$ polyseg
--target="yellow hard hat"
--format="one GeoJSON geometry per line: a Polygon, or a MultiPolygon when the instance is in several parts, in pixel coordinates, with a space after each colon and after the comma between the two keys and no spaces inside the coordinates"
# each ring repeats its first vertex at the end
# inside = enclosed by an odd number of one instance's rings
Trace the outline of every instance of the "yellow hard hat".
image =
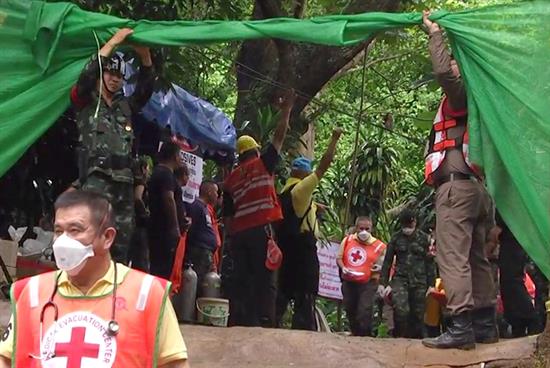
{"type": "Polygon", "coordinates": [[[248,135],[244,135],[240,137],[239,137],[237,141],[237,152],[239,155],[249,150],[257,148],[261,148],[261,147],[256,141],[254,138],[248,135]]]}

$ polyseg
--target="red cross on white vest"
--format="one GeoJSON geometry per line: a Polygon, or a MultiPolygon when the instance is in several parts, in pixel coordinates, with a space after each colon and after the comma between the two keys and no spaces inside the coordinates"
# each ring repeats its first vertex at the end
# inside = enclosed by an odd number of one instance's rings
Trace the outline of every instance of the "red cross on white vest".
{"type": "Polygon", "coordinates": [[[98,358],[99,356],[100,345],[87,343],[85,341],[86,327],[76,327],[72,329],[71,336],[71,340],[67,343],[56,343],[55,350],[55,357],[67,357],[67,363],[66,368],[81,368],[81,363],[83,358],[98,358]]]}
{"type": "Polygon", "coordinates": [[[360,251],[359,250],[355,251],[355,252],[351,254],[351,256],[353,260],[353,262],[356,262],[362,259],[363,257],[360,251]]]}

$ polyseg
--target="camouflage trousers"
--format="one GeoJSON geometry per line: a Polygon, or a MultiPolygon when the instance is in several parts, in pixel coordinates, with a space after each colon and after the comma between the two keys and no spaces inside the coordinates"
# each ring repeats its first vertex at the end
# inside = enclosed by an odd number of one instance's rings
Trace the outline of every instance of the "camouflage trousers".
{"type": "Polygon", "coordinates": [[[114,181],[107,176],[100,173],[93,173],[87,177],[86,181],[82,186],[82,190],[96,192],[107,196],[113,207],[117,233],[114,243],[111,248],[111,255],[116,262],[128,264],[128,252],[133,231],[135,224],[135,215],[133,189],[132,183],[114,181]]]}
{"type": "Polygon", "coordinates": [[[392,298],[394,314],[394,337],[421,338],[423,334],[426,293],[427,287],[424,285],[410,285],[406,279],[395,277],[391,281],[392,293],[392,298]]]}

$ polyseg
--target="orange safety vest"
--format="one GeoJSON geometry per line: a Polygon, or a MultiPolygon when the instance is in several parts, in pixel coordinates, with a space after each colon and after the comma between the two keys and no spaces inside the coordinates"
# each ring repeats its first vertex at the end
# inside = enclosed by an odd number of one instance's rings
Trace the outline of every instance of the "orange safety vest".
{"type": "Polygon", "coordinates": [[[29,368],[50,367],[60,368],[101,367],[132,368],[157,367],[159,326],[170,286],[169,281],[131,269],[117,288],[115,307],[115,319],[121,328],[116,336],[109,336],[106,331],[107,325],[111,318],[113,301],[111,293],[97,297],[65,297],[58,291],[53,300],[58,309],[58,320],[54,323],[55,307],[43,308],[51,296],[57,281],[58,272],[51,272],[20,280],[13,284],[11,292],[15,325],[14,327],[13,366],[29,368]],[[44,317],[41,338],[40,319],[43,311],[44,317]]]}
{"type": "Polygon", "coordinates": [[[224,189],[232,196],[235,212],[232,218],[230,229],[232,233],[239,232],[254,227],[268,224],[283,219],[282,212],[274,185],[274,176],[268,172],[264,165],[260,157],[245,161],[234,169],[224,183],[224,189]]]}
{"type": "Polygon", "coordinates": [[[446,95],[441,102],[434,120],[427,148],[425,159],[425,180],[429,185],[433,185],[433,175],[441,165],[445,159],[447,150],[454,149],[461,149],[466,164],[475,174],[479,176],[480,169],[469,161],[469,138],[467,124],[467,109],[455,111],[449,106],[446,95]],[[449,129],[462,125],[466,126],[464,136],[453,139],[449,139],[447,136],[449,129]]]}
{"type": "Polygon", "coordinates": [[[360,273],[361,275],[342,274],[342,278],[345,280],[360,283],[367,283],[370,279],[373,265],[374,265],[386,248],[386,244],[377,239],[371,244],[365,244],[358,241],[353,235],[349,235],[344,239],[343,266],[354,272],[360,273]]]}

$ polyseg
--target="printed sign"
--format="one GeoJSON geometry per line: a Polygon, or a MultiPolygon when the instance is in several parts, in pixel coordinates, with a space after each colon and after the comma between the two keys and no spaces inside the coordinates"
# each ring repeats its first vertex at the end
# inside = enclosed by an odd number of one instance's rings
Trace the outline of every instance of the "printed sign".
{"type": "Polygon", "coordinates": [[[317,252],[320,266],[319,285],[318,295],[328,298],[338,300],[342,300],[343,298],[341,287],[341,281],[339,275],[339,269],[336,263],[336,258],[340,245],[338,242],[328,242],[320,239],[317,243],[317,252]]]}
{"type": "Polygon", "coordinates": [[[203,178],[203,168],[204,162],[202,158],[194,154],[182,150],[181,153],[184,164],[186,165],[189,171],[189,180],[186,186],[182,187],[183,194],[183,198],[184,202],[191,203],[199,196],[199,191],[203,178]]]}

